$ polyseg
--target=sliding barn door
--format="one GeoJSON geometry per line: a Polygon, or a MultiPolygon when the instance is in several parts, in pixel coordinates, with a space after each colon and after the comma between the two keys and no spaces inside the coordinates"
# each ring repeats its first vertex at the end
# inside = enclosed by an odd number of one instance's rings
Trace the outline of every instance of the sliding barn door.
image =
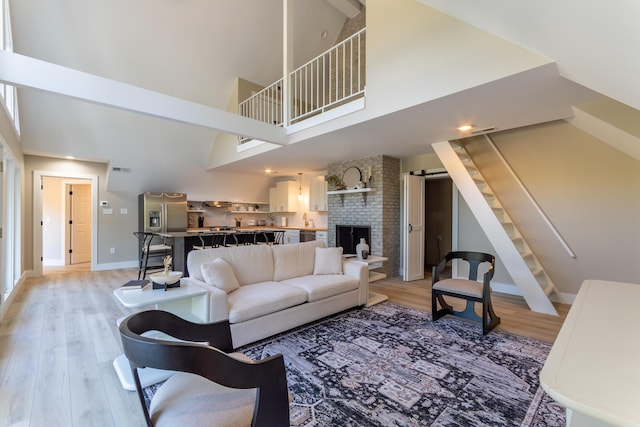
{"type": "Polygon", "coordinates": [[[424,236],[425,230],[424,223],[425,219],[424,210],[424,178],[418,176],[404,175],[404,197],[403,240],[404,244],[403,271],[403,281],[409,281],[424,279],[424,236]]]}

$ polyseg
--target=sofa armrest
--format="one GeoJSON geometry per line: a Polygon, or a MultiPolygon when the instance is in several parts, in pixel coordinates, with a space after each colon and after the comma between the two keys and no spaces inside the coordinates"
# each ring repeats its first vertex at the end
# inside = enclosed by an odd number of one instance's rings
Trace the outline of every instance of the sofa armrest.
{"type": "Polygon", "coordinates": [[[215,322],[223,320],[228,320],[229,316],[227,300],[227,293],[224,291],[212,285],[191,277],[181,279],[184,281],[197,285],[205,289],[209,292],[209,322],[215,322]]]}
{"type": "Polygon", "coordinates": [[[368,266],[364,263],[357,262],[353,262],[348,260],[343,260],[343,273],[348,276],[358,279],[359,283],[359,304],[364,305],[368,303],[369,284],[368,280],[369,276],[368,266]]]}

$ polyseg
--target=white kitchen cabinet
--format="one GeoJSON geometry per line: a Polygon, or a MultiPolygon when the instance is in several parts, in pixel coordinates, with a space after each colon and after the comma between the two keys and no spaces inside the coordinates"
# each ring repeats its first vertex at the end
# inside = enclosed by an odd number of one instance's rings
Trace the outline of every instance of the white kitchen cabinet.
{"type": "Polygon", "coordinates": [[[328,211],[327,194],[327,183],[324,175],[320,175],[315,177],[311,178],[309,188],[309,211],[328,211]]]}
{"type": "Polygon", "coordinates": [[[270,191],[270,207],[271,212],[297,212],[297,197],[299,189],[297,181],[281,181],[276,184],[275,192],[270,191]],[[275,201],[275,205],[271,203],[273,198],[275,201]]]}
{"type": "Polygon", "coordinates": [[[278,210],[278,198],[277,187],[273,187],[269,189],[269,208],[270,212],[277,212],[278,210]]]}

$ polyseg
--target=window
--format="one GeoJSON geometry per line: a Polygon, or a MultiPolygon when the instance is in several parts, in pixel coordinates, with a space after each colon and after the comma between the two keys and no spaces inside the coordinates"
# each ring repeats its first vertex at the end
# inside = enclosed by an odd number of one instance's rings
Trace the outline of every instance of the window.
{"type": "MultiPolygon", "coordinates": [[[[16,88],[12,85],[0,84],[0,95],[4,101],[7,112],[13,121],[16,132],[20,135],[20,130],[18,116],[18,105],[16,88]]],[[[8,0],[0,0],[1,15],[0,24],[0,45],[2,49],[9,52],[13,52],[8,0]]]]}

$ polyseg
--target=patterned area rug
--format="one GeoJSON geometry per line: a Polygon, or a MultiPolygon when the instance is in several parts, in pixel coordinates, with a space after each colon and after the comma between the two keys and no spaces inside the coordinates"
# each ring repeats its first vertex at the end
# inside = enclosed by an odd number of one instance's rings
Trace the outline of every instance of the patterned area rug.
{"type": "Polygon", "coordinates": [[[548,344],[496,330],[483,337],[479,325],[445,317],[433,323],[429,313],[385,302],[372,307],[350,311],[240,349],[254,360],[281,353],[285,356],[289,389],[292,395],[291,426],[565,426],[565,410],[547,396],[539,385],[539,373],[550,349],[548,344]]]}

